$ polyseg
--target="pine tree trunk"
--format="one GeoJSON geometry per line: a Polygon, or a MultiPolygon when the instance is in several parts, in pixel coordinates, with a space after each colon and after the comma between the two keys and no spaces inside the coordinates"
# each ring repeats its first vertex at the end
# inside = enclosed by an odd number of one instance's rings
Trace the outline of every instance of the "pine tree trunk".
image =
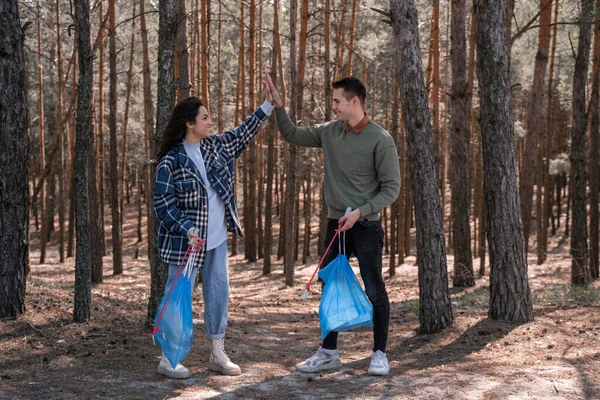
{"type": "Polygon", "coordinates": [[[344,75],[343,63],[343,59],[345,48],[344,33],[345,35],[345,18],[347,10],[349,0],[343,0],[343,4],[342,9],[340,22],[339,23],[335,41],[336,45],[336,55],[334,67],[334,73],[335,79],[341,79],[344,75]]]}
{"type": "MultiPolygon", "coordinates": [[[[331,74],[331,67],[330,63],[331,57],[331,0],[325,0],[324,19],[324,61],[323,65],[324,75],[324,97],[323,102],[325,106],[325,121],[331,118],[332,99],[331,74]]],[[[324,249],[324,244],[327,222],[327,215],[328,211],[324,196],[324,184],[321,178],[319,192],[319,219],[318,254],[320,257],[323,253],[324,249]]],[[[321,161],[320,165],[323,165],[321,161]]]]}
{"type": "Polygon", "coordinates": [[[436,332],[452,324],[453,319],[448,290],[446,255],[442,222],[442,213],[438,188],[438,176],[435,171],[434,148],[421,63],[418,30],[418,19],[413,0],[390,0],[392,23],[398,58],[398,76],[403,113],[407,136],[407,150],[409,158],[412,190],[414,194],[417,230],[417,252],[419,275],[419,291],[420,307],[419,311],[420,331],[427,334],[436,332]]]}
{"type": "Polygon", "coordinates": [[[0,122],[0,144],[3,154],[0,158],[0,186],[2,190],[0,194],[0,218],[2,222],[0,234],[0,246],[2,253],[0,260],[0,318],[19,316],[25,312],[26,273],[29,261],[29,206],[28,173],[29,144],[28,133],[28,108],[26,88],[26,63],[24,53],[24,38],[19,19],[19,5],[17,0],[0,1],[0,35],[3,39],[0,43],[0,122]]]}
{"type": "Polygon", "coordinates": [[[89,218],[88,189],[88,173],[90,145],[90,138],[93,134],[92,118],[93,58],[90,40],[90,28],[89,5],[88,0],[75,0],[75,7],[77,38],[77,47],[79,59],[79,72],[75,153],[74,168],[76,227],[77,233],[75,271],[74,306],[73,317],[76,322],[89,321],[91,314],[91,251],[89,218]]]}
{"type": "Polygon", "coordinates": [[[120,194],[119,201],[121,213],[121,230],[123,223],[124,205],[126,177],[128,150],[128,121],[130,106],[130,100],[132,88],[133,74],[133,64],[135,48],[135,37],[136,33],[135,29],[136,13],[136,4],[134,1],[133,5],[132,28],[130,46],[129,69],[128,67],[127,80],[125,106],[122,129],[122,151],[120,177],[120,194]]]}
{"type": "Polygon", "coordinates": [[[153,193],[150,189],[154,179],[152,163],[148,161],[155,157],[154,150],[154,108],[152,96],[152,87],[148,43],[148,31],[146,27],[145,10],[145,0],[140,0],[140,14],[141,36],[143,52],[143,84],[144,106],[144,128],[145,136],[144,145],[145,157],[148,162],[144,168],[145,174],[145,187],[147,191],[146,212],[147,216],[148,258],[152,266],[153,261],[152,259],[154,252],[151,248],[156,247],[155,223],[156,224],[155,214],[153,208],[153,193]]]}
{"type": "MultiPolygon", "coordinates": [[[[257,206],[256,198],[257,194],[256,179],[258,175],[257,156],[257,146],[255,140],[252,140],[248,147],[246,159],[248,163],[247,168],[248,178],[254,182],[248,185],[248,193],[244,200],[245,205],[244,210],[246,252],[245,257],[249,262],[253,262],[257,260],[257,214],[256,210],[257,206]]],[[[248,61],[248,94],[249,100],[247,113],[253,112],[256,105],[256,89],[255,85],[256,65],[256,0],[250,0],[249,13],[248,61]]]]}
{"type": "Polygon", "coordinates": [[[206,108],[210,111],[209,74],[209,64],[210,50],[209,45],[210,29],[210,0],[201,0],[201,49],[202,55],[201,59],[202,97],[203,102],[206,108]]]}
{"type": "Polygon", "coordinates": [[[551,0],[541,0],[540,5],[541,12],[537,54],[536,54],[532,87],[530,93],[530,99],[528,103],[527,134],[524,147],[523,164],[520,172],[519,189],[525,248],[527,252],[531,228],[531,218],[533,202],[533,188],[536,176],[536,164],[539,140],[543,123],[543,109],[545,94],[544,87],[548,58],[548,53],[550,42],[551,0]]]}
{"type": "Polygon", "coordinates": [[[505,29],[504,33],[505,35],[506,51],[510,70],[510,64],[512,44],[512,21],[514,13],[515,0],[504,0],[504,11],[505,9],[504,18],[504,23],[505,29]]]}
{"type": "Polygon", "coordinates": [[[593,0],[582,0],[581,14],[579,24],[579,38],[573,80],[572,121],[570,162],[571,162],[569,195],[572,208],[571,244],[570,251],[572,271],[572,284],[579,285],[587,285],[591,280],[588,258],[586,195],[587,178],[586,163],[587,142],[586,133],[587,129],[586,96],[586,81],[588,70],[593,14],[593,0]]]}
{"type": "MultiPolygon", "coordinates": [[[[101,239],[101,229],[102,225],[100,221],[100,201],[98,193],[98,186],[96,170],[97,170],[96,143],[97,125],[94,125],[94,129],[90,138],[88,158],[88,165],[87,169],[88,173],[89,227],[89,235],[91,258],[91,283],[101,283],[103,280],[103,265],[101,239]]],[[[95,106],[92,104],[92,121],[96,120],[95,117],[95,106]]]]}
{"type": "MultiPolygon", "coordinates": [[[[296,198],[296,169],[297,147],[294,145],[289,145],[289,156],[287,165],[285,199],[285,205],[287,212],[287,218],[285,218],[284,231],[285,236],[284,269],[285,281],[287,286],[294,286],[294,254],[296,246],[295,237],[295,230],[296,218],[295,214],[296,198]]],[[[290,56],[289,61],[291,77],[290,112],[290,118],[293,123],[296,123],[297,107],[297,86],[293,83],[297,82],[296,47],[296,20],[297,0],[290,0],[290,56]]]]}
{"type": "Polygon", "coordinates": [[[452,195],[451,214],[453,234],[454,268],[453,287],[469,287],[475,285],[472,260],[470,229],[469,200],[468,152],[470,136],[467,114],[467,109],[469,101],[467,76],[466,53],[465,19],[466,11],[465,0],[452,1],[451,40],[452,74],[452,86],[450,99],[452,112],[451,161],[451,187],[452,195]]]}
{"type": "Polygon", "coordinates": [[[348,64],[347,71],[346,75],[349,76],[353,75],[353,63],[352,65],[354,48],[355,32],[357,8],[357,4],[358,0],[352,0],[352,13],[350,27],[350,35],[348,49],[348,64]]]}
{"type": "MultiPolygon", "coordinates": [[[[151,148],[153,156],[155,156],[156,147],[170,116],[175,100],[175,94],[176,90],[174,76],[174,65],[176,42],[176,20],[173,0],[159,0],[159,27],[158,50],[158,72],[156,133],[153,138],[151,148]]],[[[168,267],[159,256],[157,245],[153,243],[150,247],[152,252],[151,265],[151,291],[148,305],[147,322],[151,324],[155,316],[163,294],[168,274],[168,267]]],[[[153,194],[155,190],[155,181],[153,178],[149,193],[153,194]]],[[[154,235],[158,234],[156,221],[153,225],[154,235]]],[[[154,176],[154,166],[151,174],[154,176]]]]}
{"type": "MultiPolygon", "coordinates": [[[[99,60],[98,64],[99,71],[98,86],[99,106],[98,121],[99,129],[98,157],[99,163],[98,174],[99,178],[98,181],[100,205],[100,218],[101,228],[102,254],[107,255],[104,221],[105,187],[105,157],[104,134],[104,121],[105,117],[104,108],[105,95],[104,90],[104,49],[105,23],[102,21],[104,0],[99,0],[99,13],[101,21],[99,31],[99,60]]],[[[106,14],[110,17],[110,9],[106,14]]]]}
{"type": "Polygon", "coordinates": [[[63,121],[64,83],[67,79],[63,76],[62,61],[61,27],[60,14],[60,0],[56,0],[56,18],[57,40],[57,56],[58,90],[57,113],[57,119],[55,125],[55,140],[59,140],[58,181],[59,189],[58,193],[59,201],[58,217],[59,223],[59,236],[58,240],[59,254],[59,262],[63,263],[65,258],[64,239],[64,214],[65,202],[64,195],[65,191],[64,184],[64,126],[63,121]]]}
{"type": "Polygon", "coordinates": [[[520,218],[514,152],[514,130],[510,102],[509,68],[505,42],[504,19],[503,4],[490,0],[475,3],[477,62],[480,102],[480,118],[482,137],[485,195],[487,214],[487,235],[490,252],[490,293],[489,318],[519,323],[533,321],[532,303],[527,273],[527,262],[520,218]]]}
{"type": "MultiPolygon", "coordinates": [[[[39,107],[38,107],[40,151],[40,172],[44,171],[46,166],[45,153],[45,124],[44,101],[43,67],[42,58],[43,53],[41,43],[41,7],[38,1],[37,6],[39,15],[38,16],[37,27],[38,61],[38,75],[39,89],[38,100],[39,107]]],[[[41,187],[39,196],[41,220],[40,241],[40,264],[45,263],[46,242],[43,238],[47,237],[48,226],[47,228],[46,207],[46,199],[44,187],[44,180],[43,176],[40,180],[41,187]]]]}
{"type": "Polygon", "coordinates": [[[178,75],[179,79],[177,84],[179,95],[178,101],[190,97],[190,80],[188,63],[189,65],[189,57],[187,41],[187,17],[185,5],[185,0],[174,0],[175,6],[177,29],[177,45],[178,75]]]}
{"type": "Polygon", "coordinates": [[[122,245],[121,232],[121,221],[119,205],[118,164],[117,121],[117,76],[116,31],[116,17],[115,4],[116,0],[109,0],[109,62],[110,66],[109,83],[109,120],[110,142],[110,201],[112,216],[112,232],[113,266],[113,274],[116,275],[123,273],[122,245]]]}
{"type": "MultiPolygon", "coordinates": [[[[273,191],[273,180],[275,172],[275,148],[276,124],[274,118],[270,118],[267,123],[267,133],[268,137],[267,146],[267,162],[266,185],[265,210],[264,252],[263,275],[267,275],[271,273],[272,265],[271,261],[273,237],[272,225],[273,191]]],[[[277,71],[278,51],[277,46],[273,45],[271,61],[271,69],[270,74],[273,81],[277,83],[277,71]]],[[[278,0],[274,0],[274,10],[273,27],[278,26],[278,0]]],[[[276,40],[275,35],[273,35],[273,40],[276,40]]]]}
{"type": "Polygon", "coordinates": [[[554,217],[552,212],[553,202],[552,200],[555,177],[550,177],[549,170],[549,160],[555,156],[553,134],[554,127],[552,123],[553,86],[554,64],[556,47],[557,27],[557,21],[560,1],[555,1],[554,22],[552,39],[548,85],[548,97],[546,121],[546,135],[545,139],[546,147],[545,151],[546,159],[544,167],[544,190],[542,232],[541,245],[543,249],[543,254],[547,255],[548,237],[548,225],[550,216],[552,216],[553,234],[554,236],[554,217]]]}
{"type": "Polygon", "coordinates": [[[589,264],[591,277],[597,280],[599,272],[598,260],[599,252],[599,222],[600,218],[599,207],[600,175],[599,155],[600,125],[600,109],[599,92],[600,76],[598,68],[600,67],[600,0],[596,0],[596,21],[594,25],[594,44],[592,78],[596,81],[594,85],[594,91],[591,95],[592,100],[591,107],[590,143],[589,170],[590,202],[590,237],[589,241],[590,245],[589,264]]]}
{"type": "Polygon", "coordinates": [[[432,26],[431,30],[432,36],[431,44],[432,58],[432,78],[431,105],[430,113],[433,126],[432,132],[433,138],[436,175],[440,177],[440,112],[440,51],[440,0],[432,0],[432,26]]]}

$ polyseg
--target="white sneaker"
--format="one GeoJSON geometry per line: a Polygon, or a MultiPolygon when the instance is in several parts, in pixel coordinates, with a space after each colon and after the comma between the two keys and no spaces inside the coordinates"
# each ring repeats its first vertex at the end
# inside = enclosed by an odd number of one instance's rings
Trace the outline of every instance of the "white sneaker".
{"type": "Polygon", "coordinates": [[[175,369],[172,368],[169,361],[166,356],[163,355],[159,364],[157,371],[160,374],[166,376],[170,378],[179,379],[183,379],[187,378],[191,375],[186,367],[178,363],[175,369]]]}
{"type": "Polygon", "coordinates": [[[296,370],[303,372],[316,372],[320,371],[340,368],[342,364],[337,350],[335,350],[334,354],[330,354],[320,347],[312,357],[296,365],[296,370]]]}
{"type": "Polygon", "coordinates": [[[379,350],[375,351],[377,352],[373,352],[370,365],[368,371],[368,375],[374,375],[381,376],[389,374],[389,367],[388,360],[386,354],[379,350]]]}

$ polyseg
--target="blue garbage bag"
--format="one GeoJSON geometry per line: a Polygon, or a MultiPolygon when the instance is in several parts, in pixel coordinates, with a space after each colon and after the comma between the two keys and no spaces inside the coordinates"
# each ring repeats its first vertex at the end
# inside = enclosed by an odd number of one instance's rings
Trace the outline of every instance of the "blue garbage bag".
{"type": "Polygon", "coordinates": [[[345,255],[340,253],[336,258],[318,273],[319,277],[325,282],[319,310],[320,326],[323,340],[331,331],[341,332],[362,326],[373,325],[373,308],[355,275],[345,255]]]}
{"type": "Polygon", "coordinates": [[[192,320],[192,288],[193,283],[188,275],[184,273],[176,277],[171,287],[166,290],[158,310],[154,323],[154,329],[152,334],[155,342],[159,344],[172,367],[175,368],[179,362],[185,358],[191,348],[193,341],[194,326],[192,320]]]}

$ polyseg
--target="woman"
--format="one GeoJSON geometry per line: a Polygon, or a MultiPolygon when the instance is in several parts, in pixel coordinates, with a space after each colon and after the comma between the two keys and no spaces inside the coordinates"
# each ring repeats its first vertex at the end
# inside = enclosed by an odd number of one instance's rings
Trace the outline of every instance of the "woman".
{"type": "MultiPolygon", "coordinates": [[[[204,305],[204,324],[207,335],[211,341],[211,352],[207,369],[227,375],[240,375],[241,369],[231,361],[224,350],[224,339],[228,316],[228,301],[229,291],[227,245],[227,231],[243,236],[237,212],[234,191],[234,160],[240,156],[257,132],[260,125],[270,114],[273,109],[271,93],[265,79],[266,99],[262,106],[236,128],[221,135],[211,135],[212,122],[207,110],[198,98],[193,97],[180,101],[175,107],[159,143],[154,206],[159,223],[158,230],[158,243],[160,256],[169,266],[167,289],[173,280],[189,244],[194,245],[201,240],[207,240],[199,250],[190,281],[195,282],[197,268],[201,268],[204,305]]],[[[158,366],[158,373],[173,378],[186,378],[190,375],[188,370],[179,363],[173,370],[164,354],[158,366]]]]}

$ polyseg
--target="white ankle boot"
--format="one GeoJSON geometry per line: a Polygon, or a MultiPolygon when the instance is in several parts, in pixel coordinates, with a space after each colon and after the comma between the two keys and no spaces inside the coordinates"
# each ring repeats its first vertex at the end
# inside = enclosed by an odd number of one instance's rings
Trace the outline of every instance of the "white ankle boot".
{"type": "Polygon", "coordinates": [[[171,366],[170,363],[165,355],[163,355],[159,364],[157,371],[158,373],[171,378],[178,379],[182,379],[189,378],[190,374],[187,368],[180,364],[178,364],[174,370],[171,366]]]}
{"type": "Polygon", "coordinates": [[[224,338],[219,339],[211,339],[211,353],[209,357],[208,370],[219,372],[225,375],[240,375],[241,371],[238,365],[234,364],[229,358],[225,352],[224,347],[224,338]]]}

